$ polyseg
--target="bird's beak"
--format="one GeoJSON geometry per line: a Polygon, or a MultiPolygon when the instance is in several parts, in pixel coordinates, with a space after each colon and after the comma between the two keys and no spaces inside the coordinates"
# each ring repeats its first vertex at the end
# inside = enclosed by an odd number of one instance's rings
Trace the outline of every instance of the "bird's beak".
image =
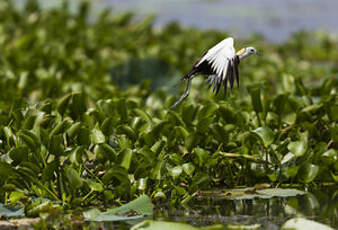
{"type": "Polygon", "coordinates": [[[255,55],[256,53],[258,56],[262,56],[262,54],[256,51],[255,55]]]}

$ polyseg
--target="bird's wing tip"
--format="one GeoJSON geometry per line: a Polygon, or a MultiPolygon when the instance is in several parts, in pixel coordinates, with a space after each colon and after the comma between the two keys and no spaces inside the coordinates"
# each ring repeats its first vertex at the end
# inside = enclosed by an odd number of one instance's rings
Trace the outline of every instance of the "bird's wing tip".
{"type": "Polygon", "coordinates": [[[233,37],[228,37],[227,40],[231,41],[233,44],[234,40],[233,37]]]}

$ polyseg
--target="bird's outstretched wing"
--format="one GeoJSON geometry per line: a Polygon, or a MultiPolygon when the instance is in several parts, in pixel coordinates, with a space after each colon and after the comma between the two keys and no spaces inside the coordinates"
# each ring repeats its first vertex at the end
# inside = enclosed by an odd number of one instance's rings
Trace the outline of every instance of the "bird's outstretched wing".
{"type": "Polygon", "coordinates": [[[169,108],[174,109],[189,95],[191,83],[192,80],[195,75],[200,73],[209,75],[209,87],[214,85],[213,89],[216,90],[216,95],[222,83],[224,83],[224,89],[226,94],[227,86],[227,82],[229,81],[230,88],[232,89],[234,80],[236,74],[237,82],[239,85],[239,77],[238,70],[239,58],[236,54],[233,44],[234,44],[233,38],[229,37],[220,42],[203,54],[201,58],[195,63],[191,71],[184,76],[183,76],[181,80],[188,80],[186,91],[179,99],[176,103],[169,108]]]}
{"type": "Polygon", "coordinates": [[[213,77],[209,77],[210,85],[214,84],[214,90],[216,87],[217,93],[220,86],[224,81],[224,87],[226,91],[226,86],[228,79],[230,83],[230,88],[232,88],[236,71],[233,70],[237,70],[238,60],[236,60],[236,55],[234,47],[234,42],[233,38],[229,37],[220,42],[206,52],[204,56],[197,62],[195,66],[202,64],[204,62],[208,62],[212,69],[215,74],[213,77]]]}

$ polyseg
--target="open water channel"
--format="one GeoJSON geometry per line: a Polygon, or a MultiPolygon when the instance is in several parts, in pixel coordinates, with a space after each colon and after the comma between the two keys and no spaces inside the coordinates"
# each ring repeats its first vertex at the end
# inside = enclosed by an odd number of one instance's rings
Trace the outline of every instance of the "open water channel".
{"type": "MultiPolygon", "coordinates": [[[[92,0],[95,12],[99,12],[103,9],[110,7],[116,12],[133,11],[137,16],[141,17],[150,14],[155,14],[157,17],[155,23],[157,27],[173,21],[176,21],[185,26],[190,26],[202,29],[217,29],[229,32],[235,37],[246,37],[254,33],[262,34],[266,39],[276,42],[280,42],[287,39],[291,33],[301,30],[315,30],[326,31],[334,34],[338,34],[338,0],[232,0],[92,0]]],[[[59,4],[61,0],[40,0],[46,8],[59,4]]],[[[71,2],[74,9],[77,1],[73,0],[71,2]]],[[[20,4],[27,0],[14,0],[20,4]]]]}

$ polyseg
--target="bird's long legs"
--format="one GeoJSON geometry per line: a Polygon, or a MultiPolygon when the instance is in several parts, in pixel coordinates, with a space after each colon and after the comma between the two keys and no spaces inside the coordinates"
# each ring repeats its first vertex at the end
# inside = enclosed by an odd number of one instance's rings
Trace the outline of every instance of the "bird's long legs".
{"type": "Polygon", "coordinates": [[[170,107],[170,109],[175,109],[189,94],[190,90],[191,82],[193,78],[194,77],[192,77],[188,79],[188,81],[186,89],[184,93],[175,104],[170,107]]]}

